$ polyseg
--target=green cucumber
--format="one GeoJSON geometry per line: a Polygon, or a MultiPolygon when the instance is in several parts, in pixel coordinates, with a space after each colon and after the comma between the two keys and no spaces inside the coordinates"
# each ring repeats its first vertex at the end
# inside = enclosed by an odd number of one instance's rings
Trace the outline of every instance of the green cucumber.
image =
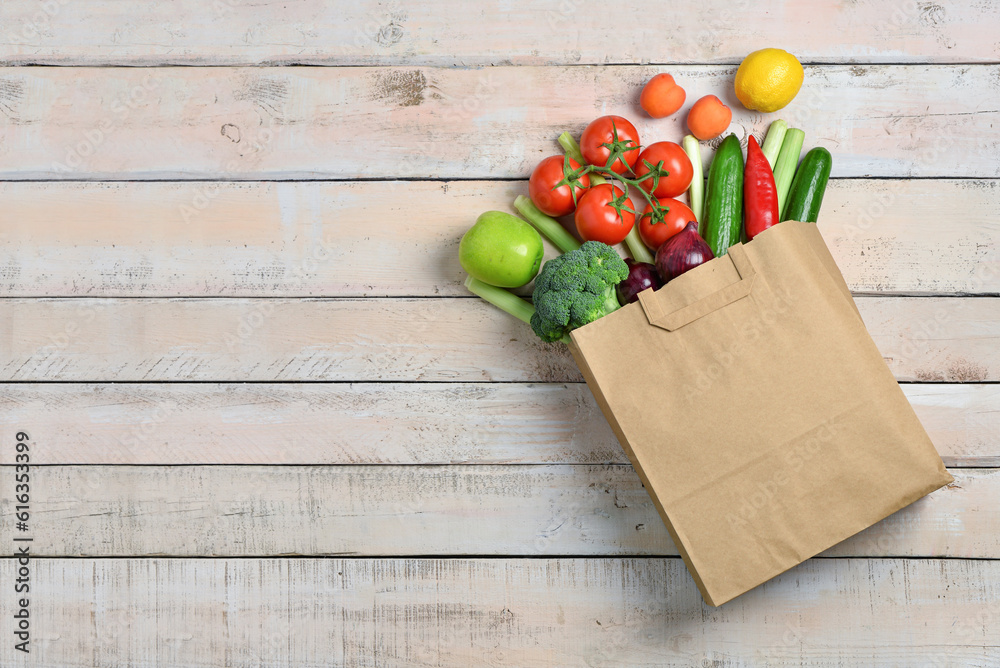
{"type": "Polygon", "coordinates": [[[794,176],[782,220],[793,220],[816,223],[832,166],[832,156],[826,148],[816,147],[806,153],[794,176]]]}
{"type": "Polygon", "coordinates": [[[734,134],[730,134],[721,143],[717,149],[709,170],[703,217],[703,236],[716,258],[726,254],[730,246],[740,242],[742,227],[744,161],[740,141],[734,134]]]}

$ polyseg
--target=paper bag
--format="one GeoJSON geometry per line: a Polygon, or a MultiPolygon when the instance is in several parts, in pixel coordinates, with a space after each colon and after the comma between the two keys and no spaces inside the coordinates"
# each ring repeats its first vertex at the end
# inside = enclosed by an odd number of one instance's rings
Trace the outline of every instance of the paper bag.
{"type": "Polygon", "coordinates": [[[722,604],[847,538],[953,480],[865,328],[846,284],[814,224],[791,221],[782,223],[677,278],[659,290],[642,292],[638,301],[571,333],[571,350],[589,386],[643,482],[705,600],[712,605],[722,604]]]}

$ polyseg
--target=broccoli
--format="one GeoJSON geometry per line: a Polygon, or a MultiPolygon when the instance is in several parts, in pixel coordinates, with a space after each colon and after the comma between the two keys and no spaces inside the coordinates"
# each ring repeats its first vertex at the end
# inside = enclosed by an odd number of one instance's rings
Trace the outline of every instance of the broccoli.
{"type": "Polygon", "coordinates": [[[612,247],[600,242],[588,241],[578,249],[568,252],[545,263],[535,280],[533,296],[535,311],[530,320],[533,331],[544,341],[553,342],[561,339],[573,329],[583,326],[620,308],[614,288],[629,275],[629,270],[626,264],[612,247]]]}

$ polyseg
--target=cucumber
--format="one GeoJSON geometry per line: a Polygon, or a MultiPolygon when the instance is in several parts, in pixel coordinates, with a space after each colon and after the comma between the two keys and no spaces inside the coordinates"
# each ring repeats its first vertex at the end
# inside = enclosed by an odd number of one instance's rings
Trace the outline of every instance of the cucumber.
{"type": "Polygon", "coordinates": [[[816,147],[806,153],[794,176],[784,214],[780,220],[793,220],[816,223],[832,166],[832,156],[826,148],[816,147]]]}
{"type": "Polygon", "coordinates": [[[729,134],[720,144],[710,166],[703,213],[703,236],[716,258],[725,255],[731,245],[740,242],[742,226],[742,218],[744,163],[742,150],[739,139],[733,134],[729,134]]]}

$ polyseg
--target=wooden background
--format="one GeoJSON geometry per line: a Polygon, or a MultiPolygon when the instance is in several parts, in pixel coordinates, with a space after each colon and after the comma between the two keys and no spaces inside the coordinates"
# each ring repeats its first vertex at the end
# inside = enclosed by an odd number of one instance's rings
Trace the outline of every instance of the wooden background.
{"type": "MultiPolygon", "coordinates": [[[[424,3],[186,0],[141,3],[110,0],[5,0],[0,7],[0,395],[3,551],[13,545],[13,435],[26,430],[33,439],[32,653],[26,660],[5,630],[0,651],[3,666],[1000,666],[1000,7],[997,2],[729,2],[607,4],[581,0],[424,3]],[[683,116],[652,122],[636,108],[640,85],[658,71],[671,71],[693,100],[714,93],[734,106],[733,132],[761,134],[778,115],[834,154],[834,175],[820,224],[871,332],[957,481],[833,550],[716,610],[703,604],[643,489],[564,349],[538,343],[528,327],[465,293],[456,254],[458,240],[480,211],[508,208],[535,161],[556,151],[555,137],[607,112],[634,118],[644,139],[681,139],[683,116]],[[741,110],[730,88],[735,66],[751,49],[786,47],[806,64],[805,87],[790,108],[767,116],[741,110]]],[[[1,559],[0,618],[10,627],[15,561],[1,559]]]]}

